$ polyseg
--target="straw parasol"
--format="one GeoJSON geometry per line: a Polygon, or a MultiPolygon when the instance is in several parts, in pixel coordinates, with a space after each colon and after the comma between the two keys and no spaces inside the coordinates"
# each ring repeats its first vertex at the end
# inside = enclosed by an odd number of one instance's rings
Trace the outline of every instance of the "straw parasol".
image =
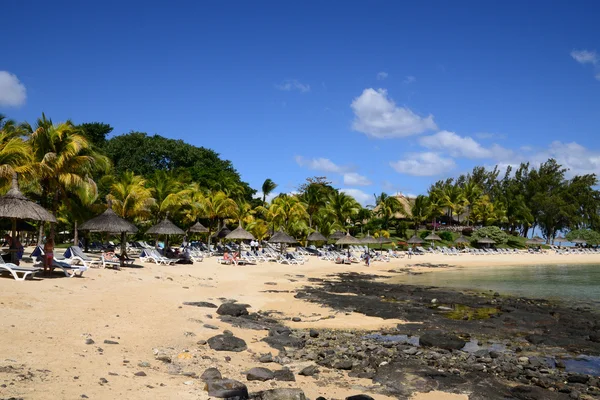
{"type": "Polygon", "coordinates": [[[239,246],[238,257],[241,258],[241,241],[244,240],[253,240],[255,239],[253,235],[249,232],[243,229],[240,224],[234,231],[232,231],[225,236],[226,239],[234,240],[238,240],[240,241],[239,246]]]}
{"type": "Polygon", "coordinates": [[[483,238],[478,240],[477,242],[480,244],[486,244],[488,245],[497,243],[492,239],[488,238],[487,236],[483,238]]]}
{"type": "Polygon", "coordinates": [[[432,242],[436,241],[440,241],[442,240],[441,237],[440,237],[434,233],[430,233],[429,235],[425,237],[426,242],[427,241],[431,241],[431,247],[433,247],[434,243],[432,242]]]}
{"type": "Polygon", "coordinates": [[[421,244],[425,242],[422,239],[415,235],[414,235],[406,242],[409,244],[421,244]]]}
{"type": "Polygon", "coordinates": [[[226,237],[231,231],[225,224],[224,226],[212,235],[213,238],[222,239],[226,237]]]}
{"type": "Polygon", "coordinates": [[[554,238],[554,242],[559,243],[569,242],[567,241],[569,240],[561,236],[554,238]]]}
{"type": "Polygon", "coordinates": [[[101,214],[87,221],[80,226],[79,229],[94,232],[121,233],[121,249],[120,266],[124,267],[124,259],[126,255],[126,234],[138,232],[138,228],[133,224],[119,217],[112,209],[112,204],[109,199],[107,206],[107,210],[101,214]]]}
{"type": "Polygon", "coordinates": [[[534,238],[533,236],[533,240],[534,240],[539,243],[537,244],[542,244],[546,242],[545,239],[544,239],[539,236],[535,236],[534,238]]]}
{"type": "Polygon", "coordinates": [[[344,237],[345,235],[343,232],[338,230],[339,231],[334,232],[333,234],[329,236],[329,240],[338,240],[344,237]]]}
{"type": "Polygon", "coordinates": [[[577,244],[581,244],[586,243],[586,240],[577,238],[573,240],[570,241],[573,243],[577,244]]]}
{"type": "MultiPolygon", "coordinates": [[[[19,189],[17,173],[14,173],[12,177],[11,188],[5,195],[0,197],[0,217],[10,218],[12,223],[12,238],[16,238],[16,229],[17,219],[27,219],[39,221],[56,222],[56,218],[49,212],[39,205],[25,197],[19,189]]],[[[16,252],[12,250],[11,257],[13,262],[16,262],[16,252]]]]}
{"type": "Polygon", "coordinates": [[[370,233],[368,233],[364,238],[360,239],[360,242],[364,244],[375,244],[379,243],[378,238],[375,238],[370,235],[370,233]]]}
{"type": "MultiPolygon", "coordinates": [[[[269,243],[277,243],[282,245],[284,244],[292,244],[297,242],[298,241],[286,233],[281,229],[273,235],[269,240],[269,243]]],[[[283,245],[280,249],[282,254],[284,249],[283,245]]]]}
{"type": "Polygon", "coordinates": [[[320,233],[319,231],[314,231],[316,232],[312,232],[307,238],[307,241],[327,241],[327,238],[320,233]]]}
{"type": "Polygon", "coordinates": [[[457,244],[466,244],[470,242],[465,236],[461,235],[454,241],[457,244]]]}
{"type": "Polygon", "coordinates": [[[532,239],[528,239],[525,243],[527,245],[538,245],[542,244],[542,242],[537,240],[538,239],[533,238],[532,239]]]}
{"type": "Polygon", "coordinates": [[[196,224],[195,224],[191,227],[189,229],[190,232],[199,233],[205,233],[209,232],[208,228],[204,227],[200,222],[196,222],[196,224]]]}
{"type": "MultiPolygon", "coordinates": [[[[168,219],[168,215],[160,222],[147,230],[145,234],[150,234],[161,235],[166,235],[166,239],[165,248],[168,247],[168,241],[169,235],[185,235],[185,232],[168,219]]],[[[158,246],[158,239],[157,244],[158,246]]]]}
{"type": "Polygon", "coordinates": [[[348,233],[345,234],[347,235],[345,235],[336,242],[336,244],[341,245],[347,245],[360,244],[361,242],[360,240],[355,238],[348,233]]]}

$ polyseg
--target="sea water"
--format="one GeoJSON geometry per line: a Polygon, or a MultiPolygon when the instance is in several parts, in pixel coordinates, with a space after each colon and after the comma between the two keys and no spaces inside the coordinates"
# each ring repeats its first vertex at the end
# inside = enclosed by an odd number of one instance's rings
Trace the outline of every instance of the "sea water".
{"type": "Polygon", "coordinates": [[[572,304],[577,303],[588,304],[600,311],[600,264],[563,264],[559,265],[501,266],[488,266],[463,268],[459,267],[442,270],[435,270],[421,274],[411,275],[403,275],[392,278],[392,282],[419,285],[445,287],[459,289],[469,289],[498,292],[502,294],[532,298],[541,298],[562,301],[572,304]]]}

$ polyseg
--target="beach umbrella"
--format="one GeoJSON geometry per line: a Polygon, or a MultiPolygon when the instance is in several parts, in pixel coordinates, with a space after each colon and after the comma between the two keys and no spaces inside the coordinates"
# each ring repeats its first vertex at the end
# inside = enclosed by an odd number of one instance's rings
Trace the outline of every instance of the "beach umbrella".
{"type": "MultiPolygon", "coordinates": [[[[153,234],[157,235],[166,235],[166,239],[165,248],[168,247],[168,243],[169,235],[185,235],[185,232],[168,219],[168,214],[162,221],[147,230],[145,234],[153,234]]],[[[158,239],[157,241],[157,247],[158,245],[158,239]]]]}
{"type": "Polygon", "coordinates": [[[378,244],[380,244],[380,252],[382,249],[383,244],[391,243],[394,242],[390,239],[386,237],[382,236],[378,236],[378,237],[374,239],[376,239],[378,244]]]}
{"type": "Polygon", "coordinates": [[[527,245],[539,245],[544,243],[534,238],[531,239],[529,239],[524,243],[527,245]]]}
{"type": "Polygon", "coordinates": [[[365,244],[369,247],[369,244],[376,244],[380,242],[377,239],[377,238],[372,237],[368,231],[368,234],[364,237],[360,239],[360,243],[365,244]]]}
{"type": "Polygon", "coordinates": [[[544,244],[546,242],[545,239],[544,239],[539,236],[535,236],[534,238],[533,236],[533,240],[534,240],[540,244],[544,244]]]}
{"type": "Polygon", "coordinates": [[[567,241],[569,240],[561,236],[554,238],[554,242],[559,243],[569,242],[567,241]]]}
{"type": "Polygon", "coordinates": [[[586,243],[586,240],[577,238],[573,240],[570,241],[573,243],[577,244],[581,244],[586,243]]]}
{"type": "MultiPolygon", "coordinates": [[[[16,238],[17,219],[25,219],[48,222],[56,222],[56,218],[52,214],[36,203],[26,198],[19,189],[17,173],[14,173],[12,177],[11,188],[4,196],[0,196],[0,217],[11,219],[11,225],[12,239],[16,238]]],[[[12,262],[16,262],[16,249],[10,249],[12,262]]]]}
{"type": "Polygon", "coordinates": [[[483,238],[478,240],[477,242],[480,244],[487,244],[489,246],[491,244],[495,244],[496,242],[492,239],[491,239],[487,236],[483,238]]]}
{"type": "Polygon", "coordinates": [[[338,240],[344,237],[345,235],[343,232],[338,230],[339,231],[334,232],[333,234],[329,236],[329,240],[338,240]]]}
{"type": "Polygon", "coordinates": [[[327,241],[327,238],[320,233],[319,231],[314,231],[316,232],[312,232],[307,238],[307,241],[327,241]]]}
{"type": "Polygon", "coordinates": [[[409,244],[421,244],[425,242],[422,239],[415,235],[414,235],[406,242],[409,244]]]}
{"type": "MultiPolygon", "coordinates": [[[[23,232],[34,232],[38,229],[34,226],[24,220],[17,220],[16,223],[16,231],[23,232]]],[[[6,219],[4,220],[0,220],[0,230],[5,231],[11,231],[12,229],[12,224],[11,220],[6,219]]]]}
{"type": "Polygon", "coordinates": [[[226,237],[231,231],[225,224],[224,226],[212,235],[213,238],[222,239],[226,237]]]}
{"type": "Polygon", "coordinates": [[[349,245],[360,244],[361,242],[360,240],[355,238],[348,233],[347,233],[335,243],[338,245],[349,245]]]}
{"type": "Polygon", "coordinates": [[[427,241],[431,241],[431,247],[435,246],[434,245],[433,241],[440,241],[442,240],[441,237],[440,237],[434,233],[432,233],[425,237],[426,242],[427,241]]]}
{"type": "Polygon", "coordinates": [[[466,244],[470,242],[465,236],[462,235],[458,237],[454,242],[458,244],[466,244]]]}
{"type": "Polygon", "coordinates": [[[226,239],[235,240],[239,240],[239,245],[238,258],[241,258],[241,242],[244,240],[253,240],[255,239],[253,235],[249,232],[243,229],[240,224],[234,231],[232,231],[225,236],[226,239]]]}
{"type": "Polygon", "coordinates": [[[208,228],[204,227],[200,222],[196,222],[196,224],[195,224],[191,227],[189,229],[190,232],[199,233],[205,233],[209,232],[208,228]]]}
{"type": "Polygon", "coordinates": [[[298,243],[296,242],[298,241],[286,233],[281,229],[273,235],[268,241],[270,243],[280,244],[281,246],[280,250],[283,254],[284,249],[283,245],[298,243]]]}
{"type": "Polygon", "coordinates": [[[80,226],[79,229],[94,232],[119,233],[121,236],[121,249],[120,266],[123,267],[124,263],[124,258],[126,255],[126,234],[130,234],[138,232],[138,228],[133,224],[119,217],[112,209],[111,201],[109,199],[107,210],[101,214],[87,221],[80,226]]]}

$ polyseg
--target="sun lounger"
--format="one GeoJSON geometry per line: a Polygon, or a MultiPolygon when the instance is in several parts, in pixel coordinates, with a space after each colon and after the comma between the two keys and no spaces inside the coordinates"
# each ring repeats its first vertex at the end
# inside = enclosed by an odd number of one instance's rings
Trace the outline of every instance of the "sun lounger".
{"type": "Polygon", "coordinates": [[[144,249],[140,255],[140,260],[143,262],[153,262],[157,264],[170,265],[177,263],[180,259],[171,259],[163,256],[159,254],[157,250],[153,249],[144,249]]]}
{"type": "MultiPolygon", "coordinates": [[[[53,258],[53,263],[50,272],[53,272],[54,269],[61,269],[65,276],[71,278],[75,276],[81,277],[85,271],[87,271],[88,267],[84,265],[70,264],[67,259],[61,259],[53,258]]],[[[36,265],[43,265],[43,258],[45,254],[41,246],[37,246],[31,254],[31,257],[36,259],[37,262],[36,265]]]]}
{"type": "Polygon", "coordinates": [[[8,272],[12,275],[15,280],[19,281],[23,281],[29,277],[31,278],[42,269],[38,267],[33,267],[19,266],[15,264],[11,263],[6,263],[1,256],[0,258],[0,273],[8,272]],[[21,275],[21,277],[18,276],[21,275]]]}
{"type": "Polygon", "coordinates": [[[65,259],[72,260],[68,262],[72,265],[74,261],[82,263],[86,268],[96,267],[100,267],[102,264],[101,260],[97,259],[93,259],[84,253],[80,247],[76,246],[71,246],[65,251],[64,255],[65,259]]]}

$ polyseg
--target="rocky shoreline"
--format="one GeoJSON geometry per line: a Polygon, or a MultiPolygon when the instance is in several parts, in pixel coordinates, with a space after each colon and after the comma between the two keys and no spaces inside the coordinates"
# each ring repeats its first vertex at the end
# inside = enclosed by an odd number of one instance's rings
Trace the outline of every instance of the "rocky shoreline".
{"type": "MultiPolygon", "coordinates": [[[[295,297],[346,312],[355,312],[383,318],[398,318],[414,322],[398,325],[396,329],[373,332],[305,329],[293,330],[285,327],[266,313],[248,313],[246,305],[224,303],[217,311],[221,320],[239,328],[270,331],[264,341],[273,348],[275,354],[256,355],[257,367],[247,371],[247,380],[295,381],[294,374],[314,377],[317,385],[321,369],[340,370],[352,377],[371,379],[374,384],[356,399],[369,399],[368,392],[408,399],[412,393],[436,390],[468,394],[470,399],[581,399],[600,398],[600,380],[595,372],[587,374],[574,371],[572,363],[577,354],[600,355],[600,320],[592,309],[570,308],[539,299],[503,297],[496,293],[461,292],[437,288],[386,284],[373,275],[349,273],[334,276],[298,290],[295,297]]],[[[208,394],[218,398],[288,400],[305,398],[301,389],[280,388],[258,393],[249,393],[242,382],[218,379],[207,383],[208,394]],[[242,391],[218,392],[210,388],[222,388],[223,383],[242,391]]],[[[245,343],[227,331],[208,340],[208,344],[213,350],[233,352],[245,350],[245,343]]]]}

